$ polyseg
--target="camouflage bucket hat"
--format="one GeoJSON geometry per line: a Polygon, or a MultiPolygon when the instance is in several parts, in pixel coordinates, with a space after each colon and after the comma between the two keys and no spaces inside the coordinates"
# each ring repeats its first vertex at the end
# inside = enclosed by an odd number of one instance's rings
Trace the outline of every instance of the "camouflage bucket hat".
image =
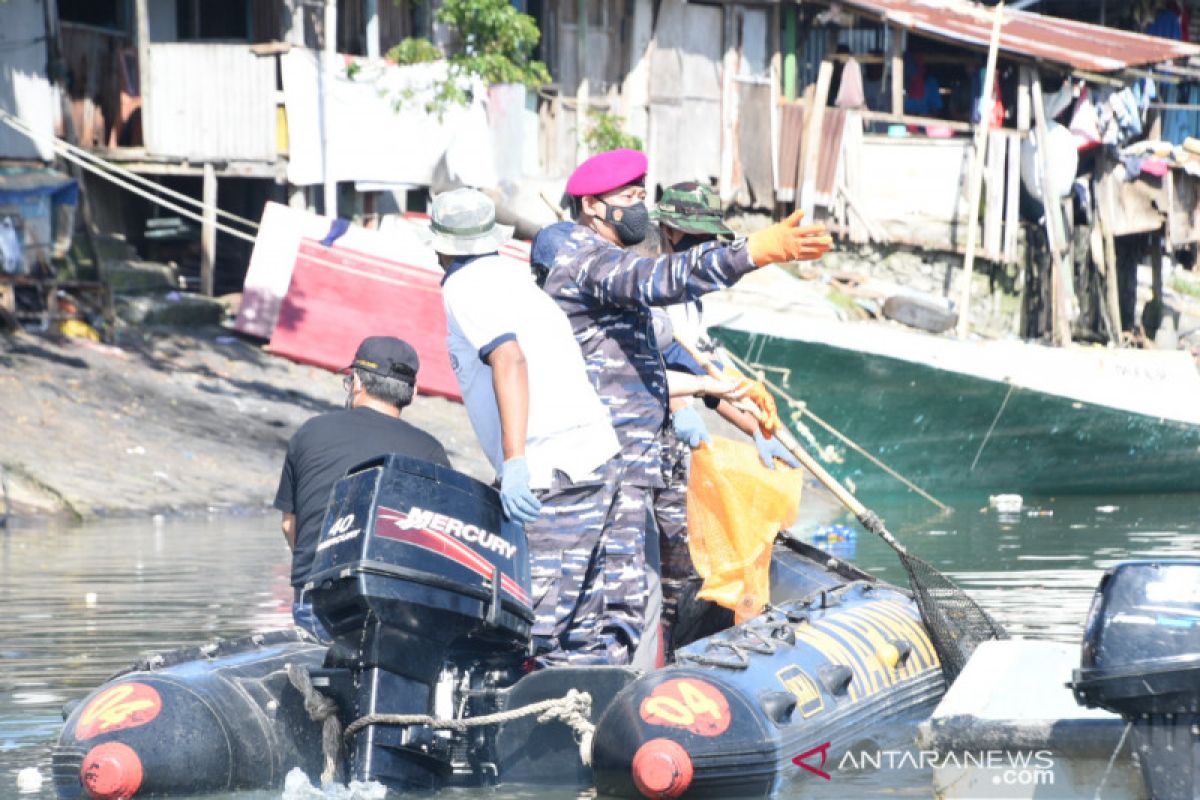
{"type": "Polygon", "coordinates": [[[710,187],[694,182],[683,182],[666,188],[651,217],[661,223],[688,234],[733,235],[733,231],[725,225],[722,219],[722,206],[718,194],[710,187]]]}

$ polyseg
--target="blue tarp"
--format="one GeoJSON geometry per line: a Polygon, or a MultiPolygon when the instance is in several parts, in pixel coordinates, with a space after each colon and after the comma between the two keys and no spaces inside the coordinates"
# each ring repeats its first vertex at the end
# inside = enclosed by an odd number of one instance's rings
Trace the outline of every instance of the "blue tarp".
{"type": "Polygon", "coordinates": [[[47,197],[52,205],[77,205],[79,194],[78,183],[72,178],[55,170],[34,168],[9,168],[0,168],[0,206],[23,205],[32,200],[47,197]]]}
{"type": "MultiPolygon", "coordinates": [[[[1163,113],[1162,138],[1166,141],[1179,145],[1189,136],[1197,136],[1200,131],[1200,110],[1180,109],[1168,109],[1163,113]]],[[[1163,102],[1169,104],[1177,104],[1200,105],[1200,84],[1192,83],[1178,85],[1166,84],[1161,87],[1163,102]]]]}

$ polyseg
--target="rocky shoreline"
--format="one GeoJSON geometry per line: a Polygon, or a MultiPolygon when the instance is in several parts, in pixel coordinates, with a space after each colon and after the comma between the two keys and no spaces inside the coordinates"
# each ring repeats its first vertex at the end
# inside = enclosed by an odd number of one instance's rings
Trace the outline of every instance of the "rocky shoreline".
{"type": "MultiPolygon", "coordinates": [[[[126,329],[115,347],[82,340],[21,333],[0,337],[0,415],[4,418],[0,452],[5,487],[0,506],[16,522],[40,517],[82,522],[100,517],[171,513],[256,511],[270,507],[289,436],[308,417],[340,406],[344,393],[339,376],[274,357],[261,344],[235,337],[218,326],[184,329],[126,329]]],[[[483,480],[493,478],[461,405],[438,398],[419,396],[404,418],[442,440],[456,468],[483,480]]]]}

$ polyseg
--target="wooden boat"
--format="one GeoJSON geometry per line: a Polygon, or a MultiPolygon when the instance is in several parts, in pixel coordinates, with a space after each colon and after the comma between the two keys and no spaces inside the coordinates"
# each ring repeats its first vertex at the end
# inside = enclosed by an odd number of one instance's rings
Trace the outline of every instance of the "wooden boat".
{"type": "MultiPolygon", "coordinates": [[[[711,331],[729,350],[869,452],[930,491],[949,495],[1013,492],[1038,495],[1200,491],[1200,378],[1193,359],[1184,352],[1117,350],[1095,347],[1054,348],[1021,341],[965,341],[915,332],[895,325],[816,320],[774,311],[757,311],[729,319],[711,331]]],[[[837,443],[809,420],[817,439],[835,443],[845,462],[830,465],[831,471],[871,494],[898,490],[899,484],[857,453],[837,443]]]]}

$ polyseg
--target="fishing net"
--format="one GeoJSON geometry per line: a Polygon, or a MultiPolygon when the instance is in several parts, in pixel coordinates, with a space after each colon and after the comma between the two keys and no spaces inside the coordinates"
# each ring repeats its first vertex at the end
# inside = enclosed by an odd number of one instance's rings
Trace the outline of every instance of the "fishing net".
{"type": "Polygon", "coordinates": [[[779,464],[773,471],[763,467],[755,447],[714,436],[712,443],[693,451],[687,501],[689,548],[694,566],[704,582],[697,596],[733,610],[739,623],[760,613],[770,598],[769,577],[773,543],[779,531],[792,525],[798,513],[803,480],[803,472],[779,464]]]}
{"type": "Polygon", "coordinates": [[[1008,638],[1004,628],[989,616],[979,605],[947,576],[926,562],[911,554],[891,536],[877,516],[869,511],[859,519],[866,529],[879,535],[897,551],[906,573],[923,621],[941,662],[947,685],[953,683],[978,645],[983,641],[1008,638]]]}

